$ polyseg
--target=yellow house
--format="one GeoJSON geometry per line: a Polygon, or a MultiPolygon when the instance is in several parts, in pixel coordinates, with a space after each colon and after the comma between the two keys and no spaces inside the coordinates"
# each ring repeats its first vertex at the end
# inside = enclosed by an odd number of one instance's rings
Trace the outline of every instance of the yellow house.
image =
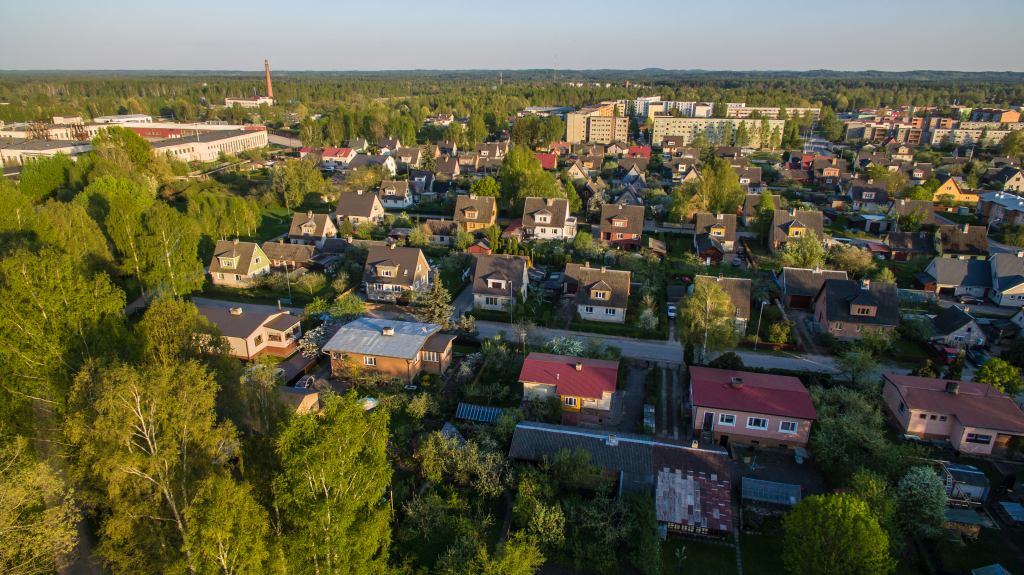
{"type": "Polygon", "coordinates": [[[457,197],[454,216],[453,220],[468,232],[483,230],[495,224],[497,212],[494,197],[476,196],[471,194],[457,197]]]}
{"type": "Polygon", "coordinates": [[[955,203],[969,203],[976,204],[979,200],[978,194],[961,186],[958,178],[950,177],[941,184],[935,192],[933,197],[936,202],[942,201],[946,196],[955,203]]]}

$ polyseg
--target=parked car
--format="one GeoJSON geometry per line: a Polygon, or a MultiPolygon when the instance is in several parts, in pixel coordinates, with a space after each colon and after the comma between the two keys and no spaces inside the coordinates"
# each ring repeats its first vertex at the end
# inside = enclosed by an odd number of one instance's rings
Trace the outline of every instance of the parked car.
{"type": "Polygon", "coordinates": [[[928,346],[928,352],[935,358],[937,363],[944,365],[948,364],[955,360],[959,353],[958,349],[936,343],[928,346]]]}
{"type": "Polygon", "coordinates": [[[419,385],[415,383],[408,383],[403,386],[404,390],[409,391],[416,391],[419,389],[419,385]]]}
{"type": "Polygon", "coordinates": [[[675,319],[677,316],[677,309],[676,305],[672,304],[671,304],[667,306],[667,317],[671,319],[675,319]]]}
{"type": "Polygon", "coordinates": [[[961,296],[957,298],[958,302],[962,304],[979,305],[983,304],[985,302],[981,299],[976,297],[970,296],[961,296]]]}
{"type": "Polygon", "coordinates": [[[980,367],[987,361],[990,359],[990,356],[982,350],[978,349],[979,350],[968,350],[966,355],[968,360],[972,362],[975,366],[980,367]]]}
{"type": "Polygon", "coordinates": [[[734,267],[741,267],[743,262],[742,258],[737,257],[732,260],[731,265],[734,267]]]}

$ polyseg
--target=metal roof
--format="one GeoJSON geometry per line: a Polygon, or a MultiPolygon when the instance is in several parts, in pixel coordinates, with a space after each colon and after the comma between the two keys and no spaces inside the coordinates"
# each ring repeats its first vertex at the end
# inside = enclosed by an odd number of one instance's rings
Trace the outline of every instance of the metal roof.
{"type": "Polygon", "coordinates": [[[800,485],[775,482],[747,477],[742,477],[741,488],[742,499],[787,506],[792,506],[800,502],[802,497],[800,485]]]}
{"type": "Polygon", "coordinates": [[[474,421],[482,423],[494,423],[501,414],[504,409],[497,407],[492,407],[460,402],[457,407],[456,414],[456,419],[460,419],[474,421]]]}
{"type": "Polygon", "coordinates": [[[400,321],[365,317],[361,317],[341,327],[322,348],[327,352],[356,353],[367,355],[408,359],[414,359],[423,347],[429,337],[440,330],[440,326],[436,324],[400,321]],[[383,335],[384,328],[393,328],[393,335],[383,335]]]}

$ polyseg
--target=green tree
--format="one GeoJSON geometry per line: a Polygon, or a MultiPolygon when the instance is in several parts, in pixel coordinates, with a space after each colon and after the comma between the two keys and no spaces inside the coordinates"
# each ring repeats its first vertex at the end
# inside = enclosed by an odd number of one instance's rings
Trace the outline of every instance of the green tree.
{"type": "Polygon", "coordinates": [[[140,241],[144,232],[143,223],[143,214],[154,204],[155,194],[138,182],[132,179],[103,176],[89,184],[75,200],[84,204],[94,219],[102,224],[104,230],[120,260],[122,271],[134,275],[140,286],[142,293],[146,293],[147,287],[143,280],[147,263],[142,253],[140,241]]]}
{"type": "Polygon", "coordinates": [[[144,281],[148,287],[164,290],[174,295],[186,295],[201,288],[204,280],[203,266],[198,257],[200,234],[197,224],[192,220],[169,205],[162,203],[154,203],[143,215],[143,225],[144,233],[138,241],[144,263],[144,281]]]}
{"type": "Polygon", "coordinates": [[[789,239],[784,245],[780,258],[783,266],[814,269],[822,267],[825,262],[825,250],[817,236],[813,231],[809,231],[807,235],[789,239]]]}
{"type": "Polygon", "coordinates": [[[870,352],[863,349],[852,349],[839,355],[835,360],[838,369],[849,377],[853,388],[863,388],[872,385],[877,377],[880,367],[870,352]]]}
{"type": "Polygon", "coordinates": [[[66,427],[74,458],[74,471],[89,489],[84,495],[87,502],[102,506],[101,541],[96,552],[117,571],[152,572],[165,571],[180,561],[195,572],[194,559],[182,544],[189,539],[189,523],[185,514],[202,480],[223,471],[239,450],[232,425],[218,422],[214,409],[217,386],[210,372],[196,361],[185,361],[171,365],[120,366],[84,371],[76,378],[73,399],[74,409],[66,427]]]}
{"type": "Polygon", "coordinates": [[[677,323],[682,343],[694,345],[707,352],[715,351],[729,347],[735,344],[737,337],[734,320],[735,316],[735,307],[727,293],[716,282],[699,282],[695,284],[691,295],[680,302],[677,323]]]}
{"type": "Polygon", "coordinates": [[[130,129],[114,126],[101,129],[92,141],[93,151],[97,158],[97,171],[100,175],[107,174],[123,176],[130,176],[149,173],[154,161],[152,146],[147,141],[130,129]]]}
{"type": "Polygon", "coordinates": [[[861,469],[854,474],[850,481],[849,492],[866,503],[881,527],[885,530],[889,537],[890,546],[893,550],[898,547],[901,535],[895,496],[893,488],[884,476],[866,469],[861,469]]]}
{"type": "Polygon", "coordinates": [[[897,283],[897,279],[894,273],[890,268],[886,267],[880,267],[874,277],[874,281],[878,282],[878,283],[895,284],[897,283]]]}
{"type": "Polygon", "coordinates": [[[828,256],[836,269],[843,270],[847,272],[855,278],[861,278],[866,276],[874,270],[876,265],[869,251],[856,246],[840,243],[832,247],[828,256]]]}
{"type": "Polygon", "coordinates": [[[580,253],[588,253],[594,248],[594,242],[592,234],[589,232],[578,231],[573,241],[573,246],[574,250],[580,253]]]}
{"type": "Polygon", "coordinates": [[[749,147],[750,143],[750,134],[746,122],[740,122],[735,133],[735,146],[743,148],[749,147]]]}
{"type": "Polygon", "coordinates": [[[774,214],[777,207],[774,197],[768,189],[761,193],[754,220],[754,229],[761,241],[767,245],[771,240],[771,231],[774,219],[774,214]]]}
{"type": "Polygon", "coordinates": [[[1024,154],[1024,133],[1020,130],[1015,130],[1007,134],[1000,143],[1000,152],[1003,156],[1012,157],[1017,157],[1024,154]]]}
{"type": "Polygon", "coordinates": [[[830,141],[837,142],[842,136],[844,128],[842,123],[839,120],[834,110],[831,107],[825,106],[820,110],[819,121],[819,129],[821,134],[830,141]]]}
{"type": "Polygon", "coordinates": [[[277,453],[281,462],[281,471],[272,484],[283,532],[283,548],[290,570],[305,572],[314,566],[321,572],[361,575],[385,573],[387,569],[391,514],[383,498],[391,482],[392,470],[387,457],[389,414],[384,408],[366,412],[354,393],[344,396],[328,395],[323,398],[321,413],[292,417],[277,440],[277,453]]]}
{"type": "Polygon", "coordinates": [[[273,171],[271,183],[271,191],[283,200],[286,208],[292,209],[302,204],[309,194],[322,194],[327,188],[327,184],[317,166],[312,161],[306,160],[292,159],[277,165],[273,171]]]}
{"type": "Polygon", "coordinates": [[[945,520],[945,512],[947,501],[945,487],[941,479],[932,468],[923,466],[910,468],[896,486],[896,497],[898,513],[904,531],[914,536],[927,537],[937,534],[945,520]]]}
{"type": "Polygon", "coordinates": [[[475,146],[485,141],[488,135],[488,133],[486,125],[481,114],[472,114],[469,120],[467,130],[467,138],[469,146],[475,146]]]}
{"type": "Polygon", "coordinates": [[[796,575],[884,575],[894,571],[897,562],[889,555],[888,537],[865,502],[851,494],[813,495],[798,503],[784,518],[783,561],[789,573],[796,575]]]}
{"type": "Polygon", "coordinates": [[[450,328],[454,311],[449,292],[438,278],[431,284],[430,288],[415,295],[414,302],[415,306],[414,315],[418,321],[441,325],[444,330],[450,328]]]}
{"type": "Polygon", "coordinates": [[[69,556],[74,549],[77,538],[76,526],[78,515],[74,499],[74,490],[67,485],[57,470],[35,458],[29,449],[27,440],[19,438],[0,443],[0,505],[0,572],[12,575],[30,575],[56,572],[63,567],[63,559],[69,556]]]}
{"type": "Polygon", "coordinates": [[[542,168],[534,153],[528,146],[515,145],[505,157],[499,170],[499,179],[501,183],[501,196],[506,206],[513,206],[519,204],[527,197],[564,197],[554,176],[542,168]]]}
{"type": "Polygon", "coordinates": [[[474,180],[470,186],[470,193],[482,197],[490,197],[501,198],[501,187],[495,179],[490,176],[485,176],[485,177],[474,180]]]}
{"type": "Polygon", "coordinates": [[[64,252],[89,272],[108,271],[113,265],[113,258],[106,238],[98,225],[80,204],[61,202],[52,200],[37,208],[33,227],[37,239],[64,252]]]}
{"type": "Polygon", "coordinates": [[[327,307],[327,311],[332,317],[342,321],[348,321],[366,313],[366,302],[353,293],[348,293],[339,297],[327,307]]]}
{"type": "Polygon", "coordinates": [[[199,485],[197,493],[185,511],[185,519],[190,528],[184,543],[184,549],[196,573],[218,573],[226,575],[267,572],[271,556],[269,548],[270,523],[267,511],[257,503],[248,485],[238,483],[228,477],[212,476],[199,485]]]}
{"type": "Polygon", "coordinates": [[[27,197],[34,201],[39,202],[48,198],[65,189],[68,184],[69,173],[73,165],[71,160],[64,154],[58,154],[50,158],[42,158],[26,163],[22,170],[19,181],[19,190],[27,197]]]}
{"type": "Polygon", "coordinates": [[[736,172],[728,161],[722,158],[712,157],[702,165],[701,177],[694,186],[694,194],[697,199],[699,209],[713,213],[735,213],[743,201],[745,194],[736,172]]]}
{"type": "Polygon", "coordinates": [[[996,389],[1012,396],[1024,391],[1024,381],[1018,368],[1007,361],[999,358],[990,358],[976,371],[975,381],[991,386],[996,389]]]}

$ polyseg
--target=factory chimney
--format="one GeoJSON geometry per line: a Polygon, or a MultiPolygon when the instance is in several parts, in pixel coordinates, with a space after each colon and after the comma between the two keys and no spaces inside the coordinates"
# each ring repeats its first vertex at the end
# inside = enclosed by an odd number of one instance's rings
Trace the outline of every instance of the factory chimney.
{"type": "Polygon", "coordinates": [[[265,67],[266,87],[266,94],[267,98],[273,99],[272,82],[270,73],[269,60],[265,59],[264,62],[265,67]]]}

